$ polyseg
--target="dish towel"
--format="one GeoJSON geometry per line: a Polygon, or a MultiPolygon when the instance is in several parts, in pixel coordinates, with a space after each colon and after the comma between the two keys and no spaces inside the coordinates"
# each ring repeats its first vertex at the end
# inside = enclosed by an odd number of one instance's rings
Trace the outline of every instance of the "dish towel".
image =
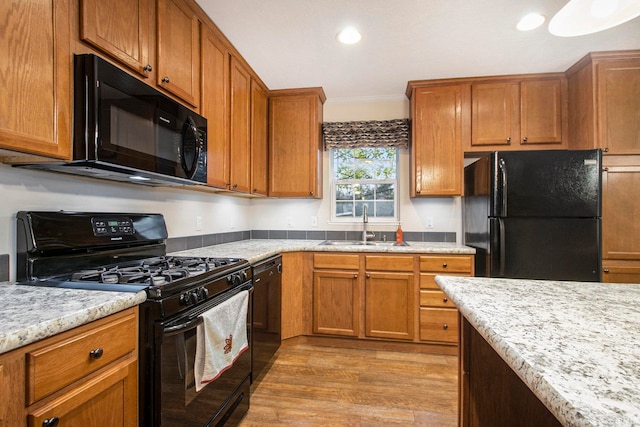
{"type": "Polygon", "coordinates": [[[243,291],[238,294],[205,312],[200,316],[204,322],[197,326],[196,339],[196,349],[194,370],[196,391],[199,391],[218,377],[231,366],[241,353],[248,349],[247,334],[247,316],[249,291],[243,291]]]}

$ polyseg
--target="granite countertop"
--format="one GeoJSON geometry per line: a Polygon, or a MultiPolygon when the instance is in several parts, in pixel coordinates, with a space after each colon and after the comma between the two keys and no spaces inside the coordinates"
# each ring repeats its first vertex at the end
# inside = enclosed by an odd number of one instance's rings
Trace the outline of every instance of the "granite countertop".
{"type": "Polygon", "coordinates": [[[474,278],[437,276],[435,280],[463,315],[547,407],[565,426],[623,426],[640,425],[640,285],[474,278]]]}
{"type": "Polygon", "coordinates": [[[324,241],[314,240],[281,240],[272,239],[268,240],[247,240],[193,249],[173,253],[170,255],[189,256],[228,257],[235,257],[247,259],[252,264],[273,255],[285,252],[303,251],[328,252],[373,252],[398,253],[471,254],[475,254],[475,249],[466,246],[453,243],[429,242],[407,242],[409,246],[395,246],[387,245],[383,246],[365,245],[342,245],[338,246],[328,245],[319,245],[324,241]]]}
{"type": "Polygon", "coordinates": [[[94,291],[14,285],[8,282],[0,282],[0,299],[3,303],[0,309],[0,354],[90,322],[139,304],[146,300],[146,295],[144,291],[136,293],[94,291]]]}

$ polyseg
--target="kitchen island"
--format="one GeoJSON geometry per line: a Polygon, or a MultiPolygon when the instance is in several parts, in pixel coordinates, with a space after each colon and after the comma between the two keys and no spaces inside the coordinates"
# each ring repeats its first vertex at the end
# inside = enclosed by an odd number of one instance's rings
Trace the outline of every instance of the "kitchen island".
{"type": "MultiPolygon", "coordinates": [[[[503,401],[522,394],[492,385],[503,379],[495,370],[484,374],[483,359],[472,356],[478,346],[471,347],[469,343],[485,341],[518,378],[563,426],[623,426],[640,425],[640,290],[640,285],[475,278],[436,276],[436,282],[456,306],[464,319],[462,327],[461,417],[462,425],[486,425],[487,411],[479,407],[477,398],[492,406],[493,416],[502,421],[492,425],[504,425],[504,413],[531,407],[520,401],[512,401],[511,407],[503,401]],[[503,400],[491,402],[491,393],[501,393],[503,400]],[[473,384],[484,375],[484,384],[473,384]],[[475,364],[469,365],[470,355],[475,364]]],[[[526,412],[518,425],[548,425],[544,423],[536,423],[531,412],[526,412]]],[[[492,356],[485,351],[485,361],[492,356]]]]}

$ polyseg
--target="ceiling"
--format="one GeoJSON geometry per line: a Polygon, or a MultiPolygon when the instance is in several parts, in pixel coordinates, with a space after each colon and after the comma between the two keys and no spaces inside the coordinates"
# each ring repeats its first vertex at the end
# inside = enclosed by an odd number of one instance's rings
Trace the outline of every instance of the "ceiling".
{"type": "Polygon", "coordinates": [[[614,28],[591,35],[567,38],[553,36],[547,30],[548,21],[568,0],[261,0],[196,0],[267,85],[271,89],[323,86],[329,102],[348,100],[358,101],[391,99],[403,96],[408,80],[564,71],[588,52],[609,50],[640,49],[640,17],[614,28]],[[515,25],[519,18],[533,10],[547,16],[547,21],[541,28],[528,32],[517,32],[515,25]],[[354,45],[342,45],[336,41],[336,33],[346,25],[356,26],[364,34],[361,42],[354,45]]]}

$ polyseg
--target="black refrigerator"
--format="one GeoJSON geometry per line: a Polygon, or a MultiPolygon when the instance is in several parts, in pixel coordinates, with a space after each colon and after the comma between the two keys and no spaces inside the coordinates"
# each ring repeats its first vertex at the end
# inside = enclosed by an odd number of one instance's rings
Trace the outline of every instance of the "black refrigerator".
{"type": "Polygon", "coordinates": [[[601,198],[602,176],[601,171],[602,155],[600,150],[546,150],[519,152],[494,152],[465,167],[464,174],[463,220],[464,243],[476,249],[476,276],[554,280],[601,281],[601,198]]]}

